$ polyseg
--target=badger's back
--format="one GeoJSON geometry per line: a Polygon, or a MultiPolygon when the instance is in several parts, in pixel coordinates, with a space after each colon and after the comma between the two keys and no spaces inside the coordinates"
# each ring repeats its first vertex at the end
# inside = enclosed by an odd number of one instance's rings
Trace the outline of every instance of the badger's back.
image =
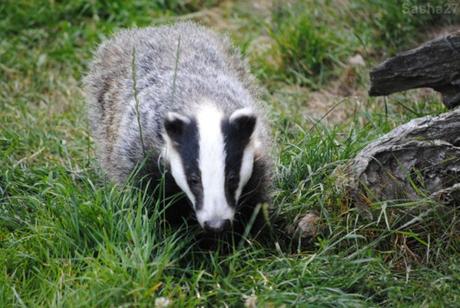
{"type": "Polygon", "coordinates": [[[265,116],[257,103],[257,90],[249,73],[246,64],[227,39],[193,23],[187,22],[173,25],[120,31],[112,38],[101,44],[96,53],[88,74],[84,81],[88,105],[88,111],[99,160],[103,168],[114,181],[123,182],[136,165],[143,157],[143,148],[158,156],[164,144],[163,135],[163,120],[167,112],[174,111],[184,114],[193,113],[204,98],[217,102],[222,110],[228,114],[240,108],[249,107],[260,114],[258,129],[263,141],[269,142],[265,124],[265,116]],[[138,120],[140,121],[143,137],[141,142],[138,120]]]}

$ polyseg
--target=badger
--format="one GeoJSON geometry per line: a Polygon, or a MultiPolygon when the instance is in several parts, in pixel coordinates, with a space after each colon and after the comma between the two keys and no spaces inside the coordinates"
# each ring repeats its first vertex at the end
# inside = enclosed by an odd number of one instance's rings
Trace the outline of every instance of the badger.
{"type": "Polygon", "coordinates": [[[181,22],[176,24],[136,29],[122,30],[101,44],[96,51],[84,83],[89,118],[99,163],[109,178],[119,184],[125,183],[133,171],[148,156],[149,163],[143,165],[143,174],[157,183],[164,175],[167,194],[185,193],[186,205],[174,205],[169,209],[175,216],[191,216],[205,231],[215,234],[227,230],[233,226],[246,223],[258,204],[270,202],[270,190],[272,175],[271,141],[266,112],[259,98],[259,91],[245,61],[227,37],[221,36],[203,26],[190,22],[181,22]]]}

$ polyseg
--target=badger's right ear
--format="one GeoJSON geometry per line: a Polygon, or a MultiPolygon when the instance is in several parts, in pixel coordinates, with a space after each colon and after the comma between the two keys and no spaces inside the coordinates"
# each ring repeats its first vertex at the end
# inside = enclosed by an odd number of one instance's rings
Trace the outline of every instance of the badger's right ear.
{"type": "Polygon", "coordinates": [[[252,135],[255,129],[257,118],[251,108],[243,108],[237,110],[233,112],[229,119],[230,123],[236,130],[241,137],[245,137],[249,139],[252,135]]]}
{"type": "Polygon", "coordinates": [[[178,141],[178,140],[182,135],[186,126],[190,123],[190,119],[185,116],[182,115],[174,112],[168,112],[165,118],[164,123],[164,127],[166,132],[170,139],[174,141],[178,141]]]}

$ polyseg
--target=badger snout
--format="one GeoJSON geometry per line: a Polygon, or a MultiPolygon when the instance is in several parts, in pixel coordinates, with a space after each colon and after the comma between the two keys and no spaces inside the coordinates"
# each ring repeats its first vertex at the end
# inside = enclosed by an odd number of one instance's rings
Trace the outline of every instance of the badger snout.
{"type": "Polygon", "coordinates": [[[219,233],[227,230],[230,229],[231,223],[230,219],[212,219],[214,220],[210,220],[204,221],[203,226],[204,230],[208,232],[219,233]]]}
{"type": "Polygon", "coordinates": [[[202,209],[196,212],[196,216],[199,223],[202,228],[207,232],[214,233],[218,233],[229,230],[231,226],[234,215],[234,209],[233,209],[227,205],[218,207],[211,207],[208,205],[204,205],[202,209]]]}

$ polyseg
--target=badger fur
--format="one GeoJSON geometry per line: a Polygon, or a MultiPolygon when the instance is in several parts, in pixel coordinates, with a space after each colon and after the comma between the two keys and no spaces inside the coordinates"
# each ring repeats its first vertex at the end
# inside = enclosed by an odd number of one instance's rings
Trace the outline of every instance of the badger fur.
{"type": "Polygon", "coordinates": [[[90,70],[84,81],[89,116],[99,162],[109,177],[116,183],[123,183],[147,154],[150,158],[143,171],[154,181],[160,180],[164,169],[168,195],[183,191],[188,198],[188,206],[174,205],[170,210],[179,216],[188,215],[189,210],[205,230],[219,232],[229,225],[246,221],[258,203],[269,202],[269,188],[271,180],[270,137],[265,114],[258,101],[257,89],[244,61],[228,39],[190,21],[172,25],[120,31],[99,47],[90,66],[90,70]]]}

